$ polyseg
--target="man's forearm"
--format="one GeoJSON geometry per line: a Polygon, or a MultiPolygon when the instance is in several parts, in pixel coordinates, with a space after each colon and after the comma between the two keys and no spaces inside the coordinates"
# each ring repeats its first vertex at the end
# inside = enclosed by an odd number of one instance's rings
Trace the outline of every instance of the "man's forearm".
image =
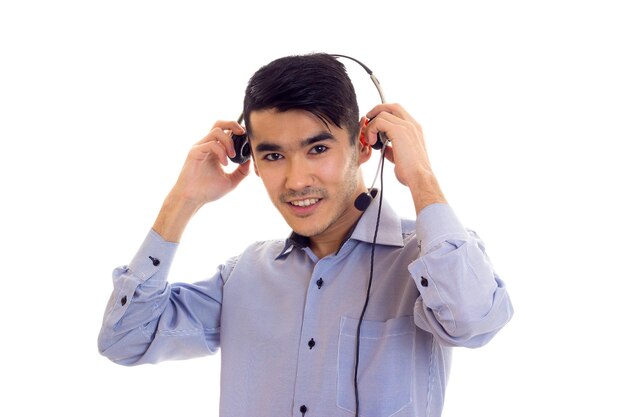
{"type": "Polygon", "coordinates": [[[422,175],[409,185],[413,200],[416,212],[418,216],[422,209],[431,204],[440,203],[447,203],[447,202],[440,188],[437,180],[435,176],[431,174],[431,175],[422,175]]]}
{"type": "Polygon", "coordinates": [[[153,230],[159,234],[165,240],[171,242],[179,242],[186,227],[189,221],[200,207],[195,204],[186,200],[178,199],[168,194],[153,226],[153,230]]]}

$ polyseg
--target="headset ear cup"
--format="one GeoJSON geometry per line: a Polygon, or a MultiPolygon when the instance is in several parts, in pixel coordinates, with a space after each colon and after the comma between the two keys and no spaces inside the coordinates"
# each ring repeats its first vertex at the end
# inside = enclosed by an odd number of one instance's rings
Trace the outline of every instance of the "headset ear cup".
{"type": "Polygon", "coordinates": [[[235,152],[235,157],[229,158],[233,163],[241,164],[245,162],[249,159],[251,155],[251,151],[249,143],[246,135],[237,135],[233,134],[232,136],[233,144],[235,152]]]}
{"type": "Polygon", "coordinates": [[[378,150],[382,149],[384,144],[384,137],[382,132],[378,132],[377,135],[377,140],[375,144],[373,145],[371,145],[373,149],[378,150]]]}

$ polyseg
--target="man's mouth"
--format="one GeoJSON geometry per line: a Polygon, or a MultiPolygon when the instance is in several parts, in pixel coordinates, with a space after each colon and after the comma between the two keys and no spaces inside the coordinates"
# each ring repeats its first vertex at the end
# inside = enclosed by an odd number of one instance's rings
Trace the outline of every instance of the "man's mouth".
{"type": "Polygon", "coordinates": [[[315,204],[321,200],[317,198],[308,198],[310,199],[298,200],[290,201],[289,204],[300,207],[307,207],[312,205],[315,204]]]}

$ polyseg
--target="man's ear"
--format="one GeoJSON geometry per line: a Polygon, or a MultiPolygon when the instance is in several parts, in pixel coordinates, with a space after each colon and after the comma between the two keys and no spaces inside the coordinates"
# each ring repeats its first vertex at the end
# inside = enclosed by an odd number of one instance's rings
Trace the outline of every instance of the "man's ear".
{"type": "Polygon", "coordinates": [[[369,145],[362,145],[360,142],[359,144],[355,145],[359,147],[359,156],[358,160],[359,164],[363,164],[369,160],[372,154],[372,147],[369,145]]]}
{"type": "Polygon", "coordinates": [[[368,120],[365,116],[360,120],[359,127],[359,134],[358,132],[359,141],[355,144],[359,149],[359,155],[358,160],[359,164],[366,162],[371,156],[372,152],[372,148],[367,141],[365,137],[365,131],[367,126],[368,120]]]}
{"type": "Polygon", "coordinates": [[[368,145],[367,141],[365,137],[365,128],[366,128],[369,121],[366,117],[362,117],[359,123],[359,141],[361,145],[366,146],[368,145]]]}

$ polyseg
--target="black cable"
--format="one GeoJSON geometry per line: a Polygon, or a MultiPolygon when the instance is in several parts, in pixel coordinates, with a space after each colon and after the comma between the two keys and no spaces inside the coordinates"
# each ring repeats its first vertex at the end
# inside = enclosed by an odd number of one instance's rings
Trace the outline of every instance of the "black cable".
{"type": "Polygon", "coordinates": [[[357,379],[358,375],[358,370],[360,355],[360,339],[361,327],[369,301],[373,277],[374,263],[374,258],[377,236],[379,228],[383,196],[383,170],[385,157],[384,154],[386,146],[383,148],[383,152],[380,169],[380,196],[375,228],[372,245],[370,260],[370,272],[365,300],[360,317],[358,322],[356,336],[356,356],[354,374],[355,409],[355,416],[359,417],[359,404],[358,383],[357,379]]]}

